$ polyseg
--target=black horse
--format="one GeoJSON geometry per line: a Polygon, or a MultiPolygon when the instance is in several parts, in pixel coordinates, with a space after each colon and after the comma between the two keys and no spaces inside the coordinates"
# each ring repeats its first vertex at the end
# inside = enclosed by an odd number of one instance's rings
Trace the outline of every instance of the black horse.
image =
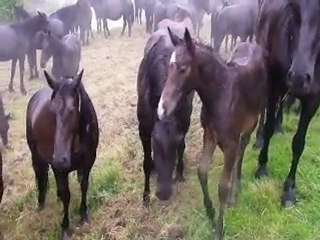
{"type": "Polygon", "coordinates": [[[167,200],[172,194],[172,176],[176,158],[178,159],[178,164],[176,170],[176,180],[183,181],[183,155],[185,147],[185,136],[188,130],[190,123],[190,117],[192,110],[192,105],[193,93],[183,98],[172,118],[161,121],[157,119],[157,108],[164,85],[167,78],[170,56],[173,50],[173,46],[170,40],[167,29],[162,29],[152,34],[145,48],[145,53],[139,68],[137,89],[138,95],[137,114],[139,122],[139,133],[143,148],[144,154],[143,166],[145,177],[145,186],[143,196],[143,201],[145,205],[149,205],[150,195],[150,187],[149,180],[154,164],[158,175],[157,180],[157,189],[156,194],[160,200],[167,200]],[[152,159],[152,152],[153,150],[154,163],[152,159]]]}
{"type": "MultiPolygon", "coordinates": [[[[34,79],[39,77],[39,75],[37,63],[37,57],[36,50],[41,50],[42,48],[42,44],[44,35],[43,31],[38,31],[33,38],[31,42],[29,52],[28,50],[27,58],[29,67],[30,75],[30,79],[34,79]]],[[[64,25],[59,19],[53,18],[48,18],[48,23],[47,30],[49,31],[56,36],[61,37],[65,35],[64,25]]],[[[14,9],[14,13],[16,18],[18,22],[24,21],[31,18],[37,14],[35,13],[31,13],[27,11],[21,6],[16,6],[14,9]]]]}
{"type": "Polygon", "coordinates": [[[0,61],[7,61],[12,60],[11,69],[11,74],[9,86],[10,92],[14,91],[13,85],[13,81],[15,73],[16,64],[19,59],[20,75],[20,89],[22,94],[26,94],[26,90],[24,84],[24,68],[25,56],[28,52],[30,48],[31,42],[33,38],[38,31],[47,27],[48,23],[47,17],[45,13],[37,12],[39,13],[35,16],[22,22],[16,23],[6,26],[0,26],[0,37],[1,35],[0,44],[0,61]]]}
{"type": "Polygon", "coordinates": [[[318,43],[318,37],[320,34],[320,2],[309,0],[302,1],[294,0],[290,1],[280,0],[270,0],[268,1],[263,1],[260,9],[257,33],[257,41],[268,50],[269,79],[270,89],[268,101],[267,116],[266,123],[264,129],[264,144],[259,156],[259,165],[255,176],[259,178],[268,175],[267,169],[268,153],[270,140],[273,135],[275,127],[275,112],[278,99],[283,97],[289,90],[290,95],[298,98],[301,102],[301,109],[300,118],[297,131],[293,138],[292,145],[292,164],[288,175],[284,184],[284,190],[281,199],[282,206],[290,206],[296,202],[296,173],[299,161],[305,145],[305,138],[309,124],[317,110],[320,102],[319,61],[320,46],[318,43]]]}
{"type": "Polygon", "coordinates": [[[31,152],[33,169],[35,173],[39,193],[38,198],[38,207],[40,211],[44,208],[48,179],[48,168],[50,163],[53,170],[57,185],[57,192],[58,196],[63,203],[64,211],[64,215],[62,225],[63,235],[67,238],[69,230],[69,211],[70,194],[68,180],[69,172],[77,170],[78,178],[81,188],[80,223],[88,222],[86,197],[88,188],[88,180],[90,172],[96,158],[96,150],[98,145],[99,139],[98,121],[94,107],[81,81],[83,73],[83,69],[76,78],[68,77],[55,81],[45,71],[45,76],[51,89],[45,88],[38,90],[32,97],[28,103],[26,121],[26,133],[28,145],[31,152]]]}

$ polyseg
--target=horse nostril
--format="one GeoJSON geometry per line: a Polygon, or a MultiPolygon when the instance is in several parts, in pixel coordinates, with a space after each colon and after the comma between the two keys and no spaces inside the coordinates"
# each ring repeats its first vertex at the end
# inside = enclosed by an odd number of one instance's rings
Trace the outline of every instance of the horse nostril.
{"type": "Polygon", "coordinates": [[[310,74],[305,74],[305,79],[308,84],[310,84],[311,80],[311,78],[310,74]]]}

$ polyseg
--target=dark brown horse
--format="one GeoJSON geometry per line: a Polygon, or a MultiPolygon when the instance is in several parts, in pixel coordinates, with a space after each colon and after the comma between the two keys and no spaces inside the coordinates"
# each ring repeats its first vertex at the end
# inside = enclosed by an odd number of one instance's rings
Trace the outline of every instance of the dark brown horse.
{"type": "Polygon", "coordinates": [[[140,64],[137,82],[138,101],[137,108],[137,114],[139,122],[139,133],[143,148],[144,154],[143,166],[145,177],[145,186],[143,196],[143,201],[145,205],[149,205],[150,195],[150,174],[155,164],[157,175],[157,189],[156,194],[160,200],[167,200],[172,195],[172,179],[173,171],[176,159],[178,159],[176,171],[176,180],[181,181],[184,179],[183,174],[183,155],[185,147],[185,136],[188,130],[190,123],[190,117],[192,110],[192,104],[193,94],[184,97],[178,104],[177,108],[172,117],[163,121],[159,121],[157,117],[157,106],[168,74],[169,62],[170,56],[173,50],[173,46],[170,40],[167,29],[162,29],[154,33],[150,37],[145,49],[145,54],[140,64]],[[153,151],[154,163],[152,158],[153,151]]]}
{"type": "Polygon", "coordinates": [[[38,198],[38,207],[40,211],[44,208],[48,179],[48,168],[50,163],[53,170],[57,185],[57,195],[63,203],[64,211],[64,215],[62,225],[63,235],[66,239],[69,234],[69,210],[70,194],[68,180],[69,172],[77,170],[78,178],[81,188],[80,223],[88,222],[86,197],[88,188],[88,180],[91,169],[95,161],[99,138],[98,123],[96,114],[92,103],[81,81],[83,70],[76,78],[66,77],[56,82],[45,71],[45,76],[51,89],[47,88],[41,89],[34,94],[28,103],[26,121],[26,133],[28,145],[30,149],[32,157],[32,163],[36,178],[39,193],[38,198]]]}
{"type": "Polygon", "coordinates": [[[296,201],[296,174],[300,158],[304,149],[306,134],[310,123],[319,106],[320,100],[320,78],[319,71],[320,67],[319,63],[320,49],[319,39],[320,33],[320,2],[309,0],[300,1],[296,0],[289,1],[281,0],[270,0],[266,1],[262,1],[257,30],[257,42],[263,46],[269,53],[268,62],[268,77],[270,84],[270,88],[268,100],[267,117],[264,129],[264,143],[261,151],[259,155],[259,165],[255,176],[259,178],[267,175],[268,152],[270,140],[274,133],[275,125],[275,118],[276,106],[279,98],[283,98],[288,93],[292,96],[298,98],[301,102],[300,118],[297,131],[292,140],[292,161],[289,173],[285,181],[281,202],[283,206],[292,206],[296,201]]]}
{"type": "Polygon", "coordinates": [[[172,54],[168,76],[158,107],[158,115],[160,119],[164,119],[172,114],[181,98],[193,90],[197,91],[203,104],[201,122],[204,130],[202,156],[198,168],[198,174],[204,197],[204,203],[209,217],[213,220],[214,212],[208,190],[207,181],[210,162],[217,144],[224,154],[224,168],[219,183],[219,198],[220,202],[218,218],[215,230],[215,239],[223,239],[223,218],[227,201],[233,205],[236,201],[237,193],[240,185],[242,161],[246,147],[249,142],[250,136],[256,125],[257,119],[264,106],[267,93],[267,83],[265,61],[265,52],[260,46],[247,43],[241,44],[237,50],[247,52],[246,57],[237,57],[227,65],[212,48],[193,42],[187,29],[183,41],[170,31],[171,39],[176,48],[172,54]]]}

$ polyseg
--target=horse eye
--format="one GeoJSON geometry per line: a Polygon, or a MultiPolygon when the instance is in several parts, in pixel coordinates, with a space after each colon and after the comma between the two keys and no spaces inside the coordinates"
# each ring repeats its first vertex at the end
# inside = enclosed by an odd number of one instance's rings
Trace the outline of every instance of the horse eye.
{"type": "Polygon", "coordinates": [[[182,66],[179,68],[179,72],[182,74],[186,73],[186,72],[188,68],[187,66],[182,66]]]}

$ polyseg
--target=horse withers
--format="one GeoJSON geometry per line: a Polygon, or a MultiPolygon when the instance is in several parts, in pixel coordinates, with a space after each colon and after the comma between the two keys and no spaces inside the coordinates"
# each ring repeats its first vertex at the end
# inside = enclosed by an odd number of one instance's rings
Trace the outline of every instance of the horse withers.
{"type": "Polygon", "coordinates": [[[81,81],[82,79],[83,69],[80,74],[75,77],[67,77],[63,78],[58,81],[52,79],[46,71],[45,74],[49,87],[38,90],[31,98],[27,106],[26,125],[26,133],[28,145],[31,152],[32,162],[38,188],[38,210],[44,209],[48,180],[48,169],[50,164],[56,180],[58,190],[57,191],[58,196],[63,203],[64,211],[64,215],[62,225],[63,234],[66,239],[69,234],[69,211],[70,194],[68,180],[68,176],[71,171],[77,170],[78,178],[81,188],[80,223],[84,223],[88,222],[86,197],[88,188],[88,180],[90,172],[96,158],[96,151],[99,140],[98,121],[94,107],[81,81]]]}
{"type": "Polygon", "coordinates": [[[182,99],[172,117],[160,121],[156,115],[158,103],[167,77],[170,58],[173,48],[167,29],[161,29],[151,35],[147,43],[144,56],[140,64],[137,82],[138,101],[137,106],[137,113],[139,124],[139,135],[142,143],[144,155],[143,167],[145,178],[145,184],[143,196],[143,201],[144,205],[148,205],[150,200],[150,176],[154,166],[157,173],[157,183],[156,196],[161,200],[168,200],[172,194],[173,173],[176,160],[178,161],[176,169],[175,181],[184,181],[183,170],[184,166],[183,159],[183,155],[185,147],[185,136],[189,128],[192,109],[193,94],[192,93],[182,99]]]}
{"type": "Polygon", "coordinates": [[[53,61],[51,72],[57,80],[62,77],[67,76],[71,76],[75,77],[78,73],[81,56],[81,43],[77,36],[73,34],[67,34],[61,39],[55,36],[48,32],[44,38],[42,49],[43,49],[41,54],[40,65],[43,68],[45,68],[47,63],[52,55],[53,61]]]}
{"type": "Polygon", "coordinates": [[[11,66],[11,73],[9,87],[9,91],[14,91],[13,85],[13,81],[15,73],[16,64],[19,59],[20,77],[20,90],[22,94],[26,94],[26,91],[24,83],[24,69],[25,55],[28,53],[32,39],[39,30],[47,28],[48,22],[46,14],[39,12],[36,16],[35,16],[22,22],[12,24],[7,26],[0,26],[0,37],[1,35],[0,44],[0,61],[12,61],[11,66]]]}
{"type": "Polygon", "coordinates": [[[225,63],[222,59],[211,47],[198,43],[193,42],[187,29],[183,41],[170,31],[171,40],[175,46],[174,52],[172,53],[168,77],[163,90],[158,108],[158,115],[161,120],[171,116],[182,97],[187,95],[193,90],[197,91],[203,104],[201,118],[202,127],[204,128],[203,147],[198,168],[198,175],[203,193],[207,215],[213,220],[215,212],[209,194],[207,179],[208,179],[209,163],[218,144],[224,155],[224,167],[219,183],[219,212],[215,229],[215,239],[222,239],[224,230],[223,223],[224,214],[227,202],[232,205],[236,203],[241,177],[241,166],[246,147],[249,142],[250,136],[256,125],[259,114],[264,107],[267,94],[267,76],[265,63],[266,53],[261,46],[244,43],[238,47],[240,52],[247,51],[247,57],[235,58],[231,63],[225,63]]]}

